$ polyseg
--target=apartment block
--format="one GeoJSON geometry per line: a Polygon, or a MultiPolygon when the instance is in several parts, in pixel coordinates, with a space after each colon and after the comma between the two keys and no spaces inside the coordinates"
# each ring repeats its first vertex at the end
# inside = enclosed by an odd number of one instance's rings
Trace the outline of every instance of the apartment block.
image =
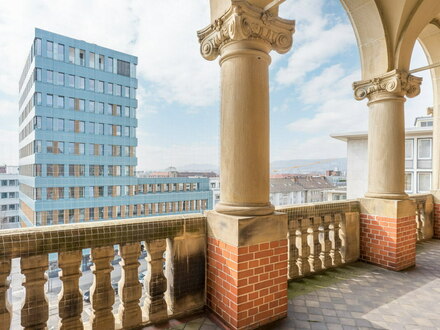
{"type": "Polygon", "coordinates": [[[19,219],[18,214],[19,205],[18,178],[19,178],[17,166],[0,166],[0,229],[4,229],[17,227],[19,223],[19,219]]]}

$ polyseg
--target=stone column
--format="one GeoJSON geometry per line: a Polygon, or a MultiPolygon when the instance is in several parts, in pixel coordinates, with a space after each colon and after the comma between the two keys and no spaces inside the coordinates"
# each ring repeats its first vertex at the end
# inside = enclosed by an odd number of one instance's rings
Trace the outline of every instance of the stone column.
{"type": "Polygon", "coordinates": [[[368,97],[369,115],[368,154],[369,162],[368,191],[361,201],[361,259],[394,270],[400,270],[415,265],[416,224],[415,219],[415,206],[414,201],[410,200],[404,190],[405,148],[404,107],[405,97],[416,97],[420,92],[420,86],[422,79],[398,70],[394,70],[371,80],[357,82],[353,84],[356,99],[361,100],[368,97]]]}
{"type": "Polygon", "coordinates": [[[368,147],[369,170],[368,181],[368,191],[364,197],[401,200],[406,198],[404,177],[405,163],[405,140],[404,107],[405,97],[416,97],[420,92],[420,86],[422,79],[398,70],[393,70],[377,78],[365,81],[355,82],[353,86],[356,100],[368,98],[369,114],[368,147]]]}
{"type": "Polygon", "coordinates": [[[287,315],[287,218],[285,214],[274,213],[274,209],[269,200],[269,79],[268,68],[271,61],[269,53],[273,50],[283,54],[291,48],[295,22],[279,18],[277,8],[266,12],[263,8],[272,0],[211,0],[211,25],[198,32],[202,56],[208,60],[213,60],[220,56],[221,76],[221,199],[213,211],[208,213],[207,292],[207,306],[228,328],[235,329],[254,328],[262,326],[287,315]]]}

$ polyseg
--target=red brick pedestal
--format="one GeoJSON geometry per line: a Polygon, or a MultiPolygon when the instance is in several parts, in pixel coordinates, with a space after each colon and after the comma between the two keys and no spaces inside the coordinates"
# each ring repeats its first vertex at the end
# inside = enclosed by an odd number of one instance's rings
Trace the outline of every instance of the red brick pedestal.
{"type": "Polygon", "coordinates": [[[391,270],[398,271],[415,265],[416,251],[416,232],[415,209],[414,201],[410,200],[391,200],[366,198],[361,200],[361,247],[360,245],[361,260],[375,264],[391,270]]]}
{"type": "Polygon", "coordinates": [[[288,251],[286,235],[287,231],[287,216],[283,214],[257,217],[238,217],[224,215],[212,211],[208,215],[208,229],[209,233],[207,257],[208,270],[207,275],[207,307],[231,329],[253,329],[287,316],[287,255],[288,251]]]}
{"type": "Polygon", "coordinates": [[[433,238],[440,239],[440,204],[435,203],[434,206],[434,229],[433,238]]]}

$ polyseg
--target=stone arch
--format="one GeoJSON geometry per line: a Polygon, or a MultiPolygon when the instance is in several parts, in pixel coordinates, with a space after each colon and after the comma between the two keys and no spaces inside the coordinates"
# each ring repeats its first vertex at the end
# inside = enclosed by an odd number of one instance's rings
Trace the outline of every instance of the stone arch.
{"type": "Polygon", "coordinates": [[[440,11],[440,2],[436,0],[340,0],[352,23],[357,40],[360,53],[362,69],[362,80],[368,80],[396,69],[408,72],[412,53],[415,42],[424,28],[440,11]]]}
{"type": "MultiPolygon", "coordinates": [[[[429,65],[433,64],[440,63],[440,14],[428,24],[427,24],[420,34],[418,39],[426,55],[429,65]]],[[[433,146],[438,146],[440,142],[440,136],[438,136],[440,125],[440,67],[431,69],[431,74],[433,89],[433,102],[434,118],[433,141],[433,146]]],[[[439,148],[433,147],[433,164],[432,187],[433,190],[440,190],[440,152],[439,148]]]]}

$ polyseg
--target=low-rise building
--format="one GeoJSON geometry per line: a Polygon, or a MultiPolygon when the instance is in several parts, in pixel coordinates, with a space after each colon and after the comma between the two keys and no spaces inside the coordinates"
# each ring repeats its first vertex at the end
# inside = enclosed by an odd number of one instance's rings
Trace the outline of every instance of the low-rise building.
{"type": "Polygon", "coordinates": [[[19,186],[18,181],[19,175],[18,170],[18,166],[5,166],[0,166],[0,229],[5,229],[10,228],[19,227],[19,219],[18,215],[19,209],[19,186]]]}
{"type": "MultiPolygon", "coordinates": [[[[407,194],[424,193],[428,193],[431,189],[432,163],[432,122],[433,120],[431,116],[425,116],[416,118],[414,127],[405,129],[405,190],[407,194]]],[[[352,132],[354,133],[336,134],[331,134],[333,138],[343,141],[347,143],[347,199],[362,198],[367,191],[368,185],[368,136],[367,132],[352,132]]]]}

